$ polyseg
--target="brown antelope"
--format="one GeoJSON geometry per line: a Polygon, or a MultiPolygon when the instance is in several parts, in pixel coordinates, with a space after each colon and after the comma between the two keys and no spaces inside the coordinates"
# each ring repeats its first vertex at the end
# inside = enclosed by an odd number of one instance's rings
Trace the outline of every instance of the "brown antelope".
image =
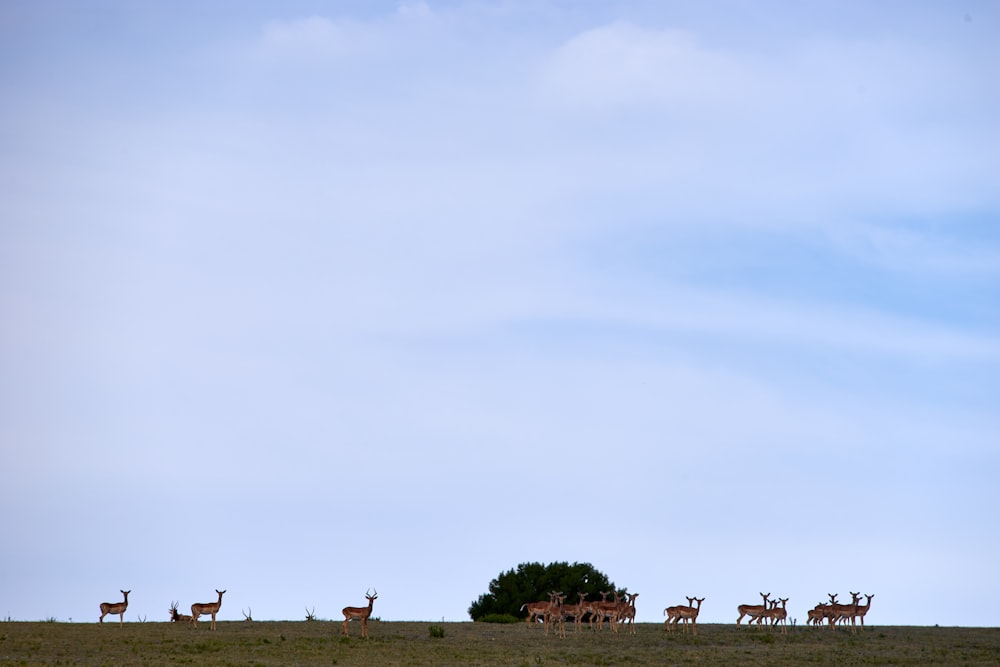
{"type": "Polygon", "coordinates": [[[373,595],[366,592],[365,596],[368,601],[368,607],[347,607],[343,608],[342,612],[345,618],[342,624],[342,632],[345,636],[349,636],[348,625],[349,621],[356,618],[361,620],[361,636],[367,639],[368,635],[367,624],[373,609],[373,604],[378,595],[376,590],[373,595]]]}
{"type": "Polygon", "coordinates": [[[831,605],[827,603],[819,603],[812,609],[808,610],[807,615],[807,625],[811,624],[816,627],[821,626],[823,619],[827,617],[831,609],[831,605]]]}
{"type": "MultiPolygon", "coordinates": [[[[665,608],[662,615],[666,616],[665,625],[665,631],[669,632],[672,631],[671,625],[676,619],[682,605],[678,605],[665,608]]],[[[694,599],[692,598],[688,598],[689,601],[694,599]]]]}
{"type": "Polygon", "coordinates": [[[529,628],[533,621],[540,619],[544,621],[545,616],[555,597],[563,593],[553,591],[549,593],[549,600],[522,604],[520,611],[528,610],[528,615],[526,622],[529,628]]]}
{"type": "Polygon", "coordinates": [[[618,619],[623,625],[628,623],[629,629],[629,634],[635,635],[634,620],[636,612],[635,604],[635,600],[639,595],[637,592],[632,594],[626,594],[626,603],[619,607],[618,619]]]}
{"type": "Polygon", "coordinates": [[[578,633],[582,625],[582,618],[590,609],[590,605],[586,603],[587,593],[578,593],[579,601],[576,605],[563,605],[563,613],[567,619],[572,619],[576,627],[578,633]]]}
{"type": "Polygon", "coordinates": [[[620,608],[621,599],[618,591],[613,591],[613,601],[606,601],[606,593],[602,593],[602,601],[595,603],[593,608],[598,624],[598,630],[602,632],[604,620],[608,620],[610,629],[617,633],[617,618],[620,608]]]}
{"type": "Polygon", "coordinates": [[[213,603],[194,603],[191,607],[192,616],[191,621],[192,625],[197,625],[199,616],[205,614],[210,614],[212,619],[211,626],[212,631],[216,629],[216,616],[221,606],[223,594],[227,591],[225,590],[220,591],[216,589],[218,596],[218,600],[213,603]]]}
{"type": "Polygon", "coordinates": [[[789,598],[778,598],[771,610],[768,611],[767,615],[771,620],[769,628],[773,630],[774,626],[780,622],[782,626],[782,634],[787,634],[787,612],[786,605],[789,598]],[[778,607],[779,602],[781,606],[778,607]]]}
{"type": "Polygon", "coordinates": [[[169,612],[170,612],[170,622],[189,622],[192,620],[192,616],[181,614],[178,611],[178,602],[172,602],[169,612]]]}
{"type": "Polygon", "coordinates": [[[128,605],[128,595],[131,591],[120,590],[124,597],[123,602],[114,603],[104,602],[100,604],[101,615],[99,619],[99,623],[103,623],[103,618],[109,614],[118,614],[120,617],[120,627],[123,627],[123,617],[128,605]]]}
{"type": "Polygon", "coordinates": [[[241,608],[241,612],[244,616],[245,622],[249,622],[251,623],[253,622],[252,615],[252,608],[248,607],[248,611],[243,613],[241,608]]]}
{"type": "Polygon", "coordinates": [[[872,598],[874,597],[874,594],[869,595],[865,593],[866,601],[866,605],[858,605],[856,611],[856,616],[860,618],[862,629],[864,629],[864,619],[866,615],[870,608],[872,598]]]}
{"type": "Polygon", "coordinates": [[[589,627],[592,631],[595,618],[597,618],[599,613],[599,608],[601,604],[606,602],[608,593],[606,592],[600,592],[601,597],[601,601],[599,602],[595,600],[588,603],[589,609],[589,627]]]}
{"type": "MultiPolygon", "coordinates": [[[[678,606],[670,608],[673,612],[671,615],[673,624],[676,625],[682,620],[685,622],[684,629],[686,633],[688,630],[688,623],[690,620],[693,635],[697,635],[696,619],[700,611],[700,607],[705,598],[689,597],[685,596],[689,602],[689,606],[678,606]],[[696,601],[697,606],[693,606],[696,601]]],[[[668,617],[668,624],[671,620],[669,615],[668,617]]]]}
{"type": "Polygon", "coordinates": [[[763,605],[738,605],[739,616],[736,623],[738,628],[741,627],[741,621],[745,616],[749,616],[748,627],[754,620],[758,620],[758,626],[763,615],[767,610],[767,604],[770,593],[766,594],[760,593],[764,601],[763,605]]]}
{"type": "Polygon", "coordinates": [[[848,605],[844,604],[836,604],[832,599],[836,596],[831,596],[832,614],[830,621],[830,625],[831,629],[835,629],[836,624],[842,620],[846,622],[849,618],[852,626],[852,633],[856,633],[856,629],[855,618],[857,614],[858,604],[861,594],[857,593],[851,592],[852,600],[852,604],[848,605]]]}
{"type": "Polygon", "coordinates": [[[545,634],[548,635],[551,626],[555,624],[557,635],[562,638],[565,638],[565,615],[563,606],[563,602],[566,596],[561,593],[554,596],[544,616],[545,634]]]}

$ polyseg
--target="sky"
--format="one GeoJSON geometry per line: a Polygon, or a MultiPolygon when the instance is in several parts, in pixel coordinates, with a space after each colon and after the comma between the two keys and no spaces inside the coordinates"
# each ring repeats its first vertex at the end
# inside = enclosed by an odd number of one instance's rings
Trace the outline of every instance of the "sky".
{"type": "Polygon", "coordinates": [[[664,607],[705,596],[700,621],[729,623],[762,592],[787,599],[791,619],[833,594],[874,593],[868,624],[999,626],[1000,381],[1000,6],[992,2],[515,1],[0,1],[0,617],[97,622],[100,604],[131,590],[126,620],[167,620],[169,603],[209,602],[226,589],[219,620],[303,620],[306,607],[328,620],[377,589],[374,615],[384,620],[468,620],[467,609],[499,574],[524,562],[587,562],[635,594],[639,622],[660,622],[664,607]]]}

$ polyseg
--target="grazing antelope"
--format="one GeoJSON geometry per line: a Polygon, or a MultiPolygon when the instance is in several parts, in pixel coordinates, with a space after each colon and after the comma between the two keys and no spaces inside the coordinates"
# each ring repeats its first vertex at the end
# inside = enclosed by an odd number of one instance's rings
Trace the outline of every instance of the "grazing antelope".
{"type": "Polygon", "coordinates": [[[766,594],[760,593],[764,601],[763,605],[738,605],[739,616],[736,623],[738,628],[741,627],[741,622],[744,616],[750,616],[750,620],[748,620],[748,627],[756,619],[760,625],[760,620],[767,609],[767,604],[770,593],[766,594]]]}
{"type": "Polygon", "coordinates": [[[248,607],[248,611],[246,612],[242,612],[242,608],[240,612],[244,614],[245,622],[253,622],[252,615],[252,608],[248,607]]]}
{"type": "Polygon", "coordinates": [[[170,622],[191,622],[192,618],[191,616],[178,613],[178,602],[172,602],[169,612],[170,612],[170,622]]]}
{"type": "Polygon", "coordinates": [[[216,589],[218,596],[217,602],[211,603],[194,603],[191,608],[192,616],[191,624],[197,625],[199,616],[203,614],[210,614],[212,619],[211,627],[212,631],[216,629],[216,615],[221,607],[222,597],[226,590],[220,591],[216,589]]]}
{"type": "Polygon", "coordinates": [[[128,605],[128,595],[131,591],[120,590],[124,597],[124,601],[122,602],[114,603],[104,602],[100,604],[101,615],[99,619],[99,623],[103,623],[103,618],[109,614],[118,614],[120,617],[120,627],[123,627],[123,617],[128,605]]]}
{"type": "Polygon", "coordinates": [[[361,620],[362,633],[361,636],[368,638],[367,623],[373,609],[373,603],[378,596],[377,589],[373,595],[366,592],[365,596],[368,601],[368,607],[345,607],[342,611],[345,618],[342,624],[342,631],[345,636],[349,636],[348,627],[348,622],[356,617],[361,620]]]}

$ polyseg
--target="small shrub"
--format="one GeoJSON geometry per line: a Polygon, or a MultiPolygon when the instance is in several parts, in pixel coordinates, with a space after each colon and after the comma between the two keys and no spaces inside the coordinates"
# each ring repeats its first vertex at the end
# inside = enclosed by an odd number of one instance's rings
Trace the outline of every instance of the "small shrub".
{"type": "Polygon", "coordinates": [[[429,628],[429,634],[431,638],[443,638],[445,635],[445,631],[444,627],[436,625],[430,625],[429,628]]]}
{"type": "Polygon", "coordinates": [[[508,614],[502,614],[490,613],[492,614],[487,614],[477,620],[480,622],[489,623],[517,623],[523,621],[515,616],[508,614]]]}

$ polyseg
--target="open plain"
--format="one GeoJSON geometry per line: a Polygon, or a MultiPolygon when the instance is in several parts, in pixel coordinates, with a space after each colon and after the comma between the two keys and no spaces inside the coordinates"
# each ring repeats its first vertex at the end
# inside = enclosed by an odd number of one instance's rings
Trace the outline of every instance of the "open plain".
{"type": "Polygon", "coordinates": [[[358,637],[359,625],[351,623],[351,637],[342,637],[340,623],[327,621],[219,622],[217,631],[162,622],[114,624],[43,622],[0,622],[0,665],[112,665],[285,666],[374,665],[427,666],[459,665],[506,666],[569,665],[838,665],[1000,665],[1000,628],[874,626],[852,635],[850,631],[793,627],[786,636],[757,628],[737,630],[734,625],[700,624],[698,636],[665,633],[662,624],[636,624],[637,634],[569,630],[565,639],[545,635],[541,625],[529,628],[524,624],[405,622],[370,622],[370,640],[358,637]]]}

